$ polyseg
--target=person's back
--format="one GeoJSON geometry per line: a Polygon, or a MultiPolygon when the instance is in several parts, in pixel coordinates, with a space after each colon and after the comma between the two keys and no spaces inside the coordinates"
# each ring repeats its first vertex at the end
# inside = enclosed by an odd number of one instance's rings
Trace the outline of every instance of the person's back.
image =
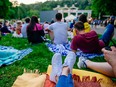
{"type": "Polygon", "coordinates": [[[8,28],[9,23],[10,22],[6,21],[5,20],[4,25],[1,29],[1,32],[4,33],[11,33],[11,32],[8,28]]]}
{"type": "Polygon", "coordinates": [[[24,38],[27,38],[27,27],[30,21],[30,18],[26,18],[25,21],[27,23],[23,24],[21,31],[22,34],[24,38]]]}
{"type": "Polygon", "coordinates": [[[24,23],[26,24],[23,24],[21,31],[24,38],[27,38],[27,34],[26,30],[27,30],[28,23],[24,23]]]}
{"type": "Polygon", "coordinates": [[[84,24],[81,22],[79,22],[75,24],[75,29],[76,27],[77,34],[73,39],[71,45],[72,51],[73,49],[76,53],[77,49],[79,49],[84,52],[87,53],[100,53],[102,48],[105,46],[104,42],[98,39],[97,33],[95,31],[91,31],[87,33],[85,33],[84,28],[84,24]]]}
{"type": "Polygon", "coordinates": [[[77,48],[86,53],[100,53],[102,48],[104,47],[104,43],[101,41],[99,41],[97,34],[95,31],[90,31],[90,32],[83,34],[78,34],[78,35],[73,38],[76,38],[72,41],[72,45],[74,43],[76,43],[76,45],[73,45],[70,47],[76,50],[78,50],[75,48],[77,48]]]}
{"type": "Polygon", "coordinates": [[[33,30],[30,30],[28,26],[27,29],[27,34],[29,43],[35,44],[43,42],[42,36],[43,37],[44,36],[44,32],[41,25],[37,23],[35,24],[37,25],[35,25],[33,30]]]}
{"type": "Polygon", "coordinates": [[[50,25],[48,29],[49,31],[50,29],[49,34],[51,34],[51,39],[52,39],[54,44],[64,44],[68,42],[68,33],[67,35],[68,28],[68,24],[63,22],[61,22],[62,16],[62,14],[61,13],[57,13],[56,16],[56,22],[50,25]]]}
{"type": "Polygon", "coordinates": [[[67,31],[68,27],[67,23],[61,22],[57,22],[53,23],[50,27],[50,29],[53,29],[54,35],[54,43],[56,44],[60,44],[67,43],[68,40],[66,39],[68,38],[67,35],[67,31]]]}

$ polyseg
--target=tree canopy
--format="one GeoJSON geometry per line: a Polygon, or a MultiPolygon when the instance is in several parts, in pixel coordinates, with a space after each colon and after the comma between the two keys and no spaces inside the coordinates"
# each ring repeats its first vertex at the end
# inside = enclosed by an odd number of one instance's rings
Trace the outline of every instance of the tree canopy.
{"type": "Polygon", "coordinates": [[[12,3],[8,0],[0,0],[0,18],[7,18],[9,13],[10,10],[11,12],[10,8],[12,5],[12,3]]]}
{"type": "Polygon", "coordinates": [[[102,0],[54,0],[56,1],[52,0],[50,2],[50,0],[43,3],[41,2],[36,2],[38,3],[28,5],[24,4],[21,3],[19,6],[17,1],[12,2],[12,3],[8,0],[0,0],[0,9],[1,15],[0,13],[0,18],[9,18],[13,19],[15,18],[19,18],[21,19],[26,17],[29,16],[31,17],[33,15],[37,15],[39,17],[40,10],[41,11],[53,10],[53,8],[57,7],[57,5],[63,6],[66,5],[70,7],[73,4],[77,7],[82,10],[88,10],[92,9],[94,16],[99,16],[100,13],[102,15],[100,16],[105,15],[116,15],[116,6],[115,2],[116,2],[115,0],[104,0],[106,1],[102,0]]]}
{"type": "Polygon", "coordinates": [[[92,0],[92,8],[96,15],[102,14],[101,15],[101,16],[104,15],[116,15],[116,1],[114,0],[104,0],[106,1],[102,0],[92,0]]]}

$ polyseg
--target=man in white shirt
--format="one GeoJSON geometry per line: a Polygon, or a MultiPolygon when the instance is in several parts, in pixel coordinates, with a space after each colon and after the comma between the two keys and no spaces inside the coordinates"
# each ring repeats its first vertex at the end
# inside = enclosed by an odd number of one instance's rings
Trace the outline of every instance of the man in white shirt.
{"type": "Polygon", "coordinates": [[[26,18],[25,21],[27,23],[23,24],[21,31],[22,34],[24,38],[27,38],[27,27],[30,21],[30,18],[26,18]]]}
{"type": "Polygon", "coordinates": [[[61,22],[62,18],[62,14],[61,13],[57,13],[56,16],[56,22],[50,25],[48,29],[47,29],[49,32],[51,39],[52,40],[54,44],[64,44],[68,42],[68,33],[67,35],[68,29],[68,24],[63,22],[61,22]]]}

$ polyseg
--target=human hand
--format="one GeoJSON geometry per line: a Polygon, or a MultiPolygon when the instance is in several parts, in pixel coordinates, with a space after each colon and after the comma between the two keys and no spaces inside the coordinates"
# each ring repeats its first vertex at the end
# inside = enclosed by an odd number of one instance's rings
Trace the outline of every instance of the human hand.
{"type": "Polygon", "coordinates": [[[107,50],[104,48],[102,50],[104,54],[104,56],[106,60],[112,67],[115,66],[116,66],[116,62],[115,64],[116,58],[116,47],[112,46],[111,49],[111,51],[107,50]]]}

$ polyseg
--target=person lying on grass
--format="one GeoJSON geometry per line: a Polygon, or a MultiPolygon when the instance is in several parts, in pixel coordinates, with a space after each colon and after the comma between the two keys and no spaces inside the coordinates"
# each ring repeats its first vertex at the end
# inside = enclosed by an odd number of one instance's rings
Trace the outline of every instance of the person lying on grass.
{"type": "Polygon", "coordinates": [[[104,58],[105,58],[107,62],[93,62],[84,57],[80,57],[79,60],[79,62],[77,64],[79,68],[89,68],[93,70],[101,73],[108,76],[112,77],[116,77],[116,62],[115,64],[116,58],[116,47],[112,46],[111,49],[113,51],[106,50],[104,47],[102,50],[104,54],[104,58]]]}
{"type": "Polygon", "coordinates": [[[99,39],[97,33],[93,30],[89,31],[91,32],[85,33],[84,29],[84,25],[83,22],[79,22],[81,21],[77,22],[74,26],[75,29],[77,34],[73,39],[71,43],[71,48],[73,52],[76,52],[78,48],[79,49],[83,52],[86,53],[100,53],[102,48],[106,46],[108,46],[110,41],[113,36],[114,32],[114,26],[111,24],[109,24],[106,28],[106,30],[102,36],[101,39],[99,39]]]}

